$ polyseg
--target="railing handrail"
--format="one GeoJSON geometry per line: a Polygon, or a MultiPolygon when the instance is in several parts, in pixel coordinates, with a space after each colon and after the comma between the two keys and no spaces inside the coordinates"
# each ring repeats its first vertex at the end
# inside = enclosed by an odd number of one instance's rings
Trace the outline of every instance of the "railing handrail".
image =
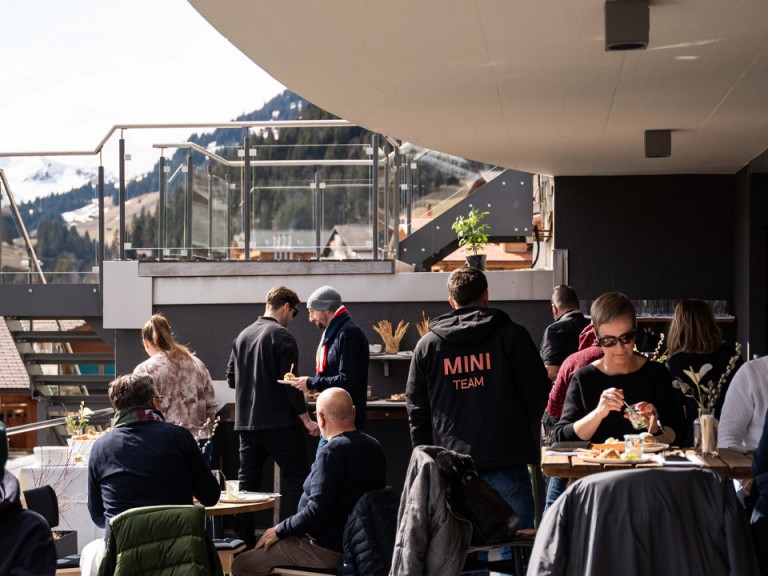
{"type": "Polygon", "coordinates": [[[346,120],[340,119],[336,120],[309,120],[259,121],[236,121],[220,123],[174,123],[152,124],[115,124],[93,150],[69,151],[42,151],[0,152],[0,157],[52,156],[86,156],[99,154],[112,135],[119,130],[170,129],[193,128],[215,129],[238,128],[313,128],[348,127],[356,125],[346,120]]]}
{"type": "MultiPolygon", "coordinates": [[[[318,159],[296,160],[259,160],[251,159],[249,163],[251,167],[258,166],[371,166],[371,159],[318,159]]],[[[153,144],[153,148],[162,149],[168,148],[185,149],[192,149],[217,162],[228,167],[244,167],[246,161],[242,160],[228,160],[193,142],[184,142],[180,143],[153,144]]]]}
{"type": "MultiPolygon", "coordinates": [[[[40,422],[30,423],[8,428],[6,429],[6,433],[8,436],[18,434],[49,428],[63,424],[65,424],[68,417],[64,416],[40,422]]],[[[92,411],[94,412],[89,417],[96,417],[112,415],[115,411],[112,407],[92,411]]]]}

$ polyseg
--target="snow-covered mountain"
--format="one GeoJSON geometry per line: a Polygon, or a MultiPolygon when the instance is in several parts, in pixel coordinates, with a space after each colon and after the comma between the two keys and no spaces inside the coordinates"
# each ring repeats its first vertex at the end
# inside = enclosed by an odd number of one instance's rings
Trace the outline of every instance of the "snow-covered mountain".
{"type": "MultiPolygon", "coordinates": [[[[0,167],[4,171],[15,200],[19,204],[56,193],[62,193],[89,183],[95,186],[97,182],[97,168],[85,168],[68,164],[61,160],[44,157],[12,157],[8,158],[0,158],[0,167]]],[[[105,181],[115,181],[114,177],[105,173],[105,181]]]]}

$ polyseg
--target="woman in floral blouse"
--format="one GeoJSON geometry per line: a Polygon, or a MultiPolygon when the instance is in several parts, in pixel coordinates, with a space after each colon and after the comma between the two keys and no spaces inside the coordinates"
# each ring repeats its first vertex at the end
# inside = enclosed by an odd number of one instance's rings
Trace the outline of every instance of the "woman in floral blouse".
{"type": "Polygon", "coordinates": [[[212,433],[217,404],[209,372],[203,363],[185,346],[176,341],[166,318],[161,314],[154,314],[141,330],[142,340],[149,359],[135,367],[134,374],[145,373],[151,376],[160,395],[161,410],[167,422],[173,423],[188,429],[204,448],[206,461],[210,463],[211,444],[209,440],[212,433]]]}

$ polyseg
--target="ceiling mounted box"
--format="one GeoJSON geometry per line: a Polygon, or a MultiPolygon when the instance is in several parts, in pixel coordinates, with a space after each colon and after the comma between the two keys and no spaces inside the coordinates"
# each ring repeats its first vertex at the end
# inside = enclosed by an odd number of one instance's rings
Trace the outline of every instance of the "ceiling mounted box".
{"type": "Polygon", "coordinates": [[[619,51],[643,49],[647,48],[649,37],[649,0],[607,0],[605,4],[605,51],[619,51]]]}
{"type": "Polygon", "coordinates": [[[671,130],[647,130],[645,133],[645,158],[659,158],[671,156],[671,130]]]}

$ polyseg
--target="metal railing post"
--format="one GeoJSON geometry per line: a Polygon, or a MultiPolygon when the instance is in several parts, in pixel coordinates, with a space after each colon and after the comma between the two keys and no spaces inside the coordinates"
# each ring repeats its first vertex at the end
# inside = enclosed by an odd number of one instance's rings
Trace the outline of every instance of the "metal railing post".
{"type": "Polygon", "coordinates": [[[322,214],[322,203],[320,195],[320,171],[318,167],[315,172],[315,177],[313,185],[314,189],[315,221],[315,235],[316,255],[316,259],[320,261],[321,255],[321,248],[320,244],[321,240],[322,214]]]}
{"type": "Polygon", "coordinates": [[[411,163],[409,158],[406,158],[406,162],[405,166],[406,172],[406,185],[407,183],[406,192],[406,234],[410,235],[411,232],[412,216],[413,188],[413,181],[411,163]]]}
{"type": "Polygon", "coordinates": [[[159,163],[159,193],[157,213],[158,228],[157,233],[158,261],[163,261],[166,247],[166,167],[164,153],[161,152],[159,163]]]}
{"type": "Polygon", "coordinates": [[[251,220],[250,216],[251,204],[251,196],[250,191],[251,187],[250,176],[250,143],[246,128],[246,135],[243,141],[244,152],[243,183],[242,196],[243,200],[242,205],[242,220],[244,239],[244,261],[250,261],[250,240],[251,220]]]}
{"type": "Polygon", "coordinates": [[[231,180],[229,170],[225,175],[225,184],[226,192],[225,196],[226,200],[225,219],[225,228],[226,258],[231,260],[231,240],[232,236],[231,217],[232,206],[231,199],[231,180]]]}
{"type": "MultiPolygon", "coordinates": [[[[104,168],[102,164],[98,168],[98,194],[99,214],[98,237],[98,249],[97,264],[99,268],[99,286],[103,288],[103,266],[105,250],[105,223],[104,219],[105,201],[105,189],[104,168]]],[[[100,290],[100,297],[103,304],[103,290],[100,290]]]]}
{"type": "Polygon", "coordinates": [[[127,236],[126,225],[125,196],[126,192],[125,187],[125,141],[121,134],[119,141],[119,234],[119,247],[118,251],[119,255],[119,260],[125,260],[125,245],[127,236]]]}
{"type": "Polygon", "coordinates": [[[192,260],[192,226],[193,220],[192,216],[193,204],[193,165],[192,154],[190,150],[187,160],[187,208],[185,222],[186,231],[185,238],[185,246],[187,253],[186,260],[192,260]]]}
{"type": "Polygon", "coordinates": [[[208,256],[209,260],[213,260],[213,182],[212,167],[209,162],[207,166],[208,202],[208,246],[209,244],[208,256]]]}
{"type": "Polygon", "coordinates": [[[372,220],[372,260],[378,260],[378,247],[379,243],[378,230],[378,208],[379,158],[379,135],[375,133],[372,137],[373,154],[372,159],[372,189],[371,198],[372,220]]]}

